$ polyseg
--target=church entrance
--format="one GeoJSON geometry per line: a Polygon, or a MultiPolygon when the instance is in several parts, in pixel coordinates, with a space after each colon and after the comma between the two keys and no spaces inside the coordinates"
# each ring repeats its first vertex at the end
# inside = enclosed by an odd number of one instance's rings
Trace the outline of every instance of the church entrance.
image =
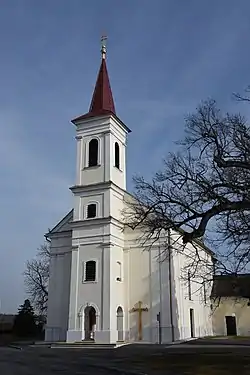
{"type": "Polygon", "coordinates": [[[84,330],[85,334],[84,336],[84,340],[94,340],[94,336],[96,328],[96,312],[93,306],[87,306],[84,311],[84,330]]]}
{"type": "Polygon", "coordinates": [[[227,316],[225,317],[226,321],[227,336],[235,336],[237,335],[236,320],[235,316],[227,316]]]}
{"type": "Polygon", "coordinates": [[[119,306],[117,309],[117,325],[118,337],[118,341],[122,341],[124,340],[123,333],[123,311],[122,307],[119,306]]]}

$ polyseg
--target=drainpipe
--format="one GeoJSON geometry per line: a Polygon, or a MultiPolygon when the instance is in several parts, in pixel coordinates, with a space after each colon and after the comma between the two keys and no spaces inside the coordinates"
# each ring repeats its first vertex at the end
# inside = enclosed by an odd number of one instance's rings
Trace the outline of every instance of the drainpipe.
{"type": "Polygon", "coordinates": [[[167,235],[167,248],[169,260],[168,262],[169,272],[169,304],[170,320],[171,332],[172,342],[176,341],[175,340],[174,324],[173,319],[173,303],[172,298],[173,294],[172,279],[172,264],[173,264],[172,260],[172,256],[171,237],[171,233],[169,228],[167,235]]]}
{"type": "Polygon", "coordinates": [[[102,247],[101,260],[101,301],[100,318],[99,316],[100,322],[100,330],[103,330],[104,324],[104,253],[105,249],[106,248],[102,247]]]}
{"type": "Polygon", "coordinates": [[[161,258],[161,254],[160,243],[158,247],[158,251],[159,269],[159,291],[160,297],[159,306],[160,304],[159,318],[158,323],[159,321],[159,344],[163,343],[162,342],[162,328],[161,324],[162,308],[162,274],[161,265],[162,261],[161,258]]]}

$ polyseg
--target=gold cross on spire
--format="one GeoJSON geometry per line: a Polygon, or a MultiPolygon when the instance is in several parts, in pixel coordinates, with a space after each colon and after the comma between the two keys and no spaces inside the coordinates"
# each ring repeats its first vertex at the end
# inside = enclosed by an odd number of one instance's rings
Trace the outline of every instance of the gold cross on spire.
{"type": "Polygon", "coordinates": [[[101,38],[101,47],[102,59],[105,59],[106,55],[106,46],[107,36],[103,35],[101,38]]]}

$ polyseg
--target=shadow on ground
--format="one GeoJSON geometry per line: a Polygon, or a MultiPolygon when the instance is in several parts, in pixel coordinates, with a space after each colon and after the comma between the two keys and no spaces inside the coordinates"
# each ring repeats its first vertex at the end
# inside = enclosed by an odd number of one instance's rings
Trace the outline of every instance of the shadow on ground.
{"type": "Polygon", "coordinates": [[[0,348],[0,374],[23,375],[51,375],[57,373],[68,375],[75,374],[89,375],[94,374],[102,375],[123,374],[125,375],[130,373],[137,374],[158,375],[162,374],[167,375],[184,375],[188,374],[199,375],[235,375],[235,373],[245,375],[250,373],[250,347],[223,348],[214,346],[213,348],[204,346],[198,347],[191,345],[183,347],[179,345],[168,347],[153,345],[130,345],[115,349],[73,349],[61,349],[35,348],[25,347],[21,350],[6,348],[0,348]]]}
{"type": "Polygon", "coordinates": [[[186,344],[191,345],[240,345],[249,346],[250,349],[250,337],[244,337],[238,336],[232,337],[228,336],[222,337],[218,337],[214,337],[202,338],[193,340],[186,342],[186,344]]]}

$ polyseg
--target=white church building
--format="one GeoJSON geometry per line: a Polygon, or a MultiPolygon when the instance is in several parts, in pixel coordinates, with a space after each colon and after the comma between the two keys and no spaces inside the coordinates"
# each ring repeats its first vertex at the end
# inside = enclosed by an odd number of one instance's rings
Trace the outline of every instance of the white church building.
{"type": "MultiPolygon", "coordinates": [[[[121,120],[116,113],[106,65],[106,49],[103,43],[101,64],[89,111],[85,114],[72,120],[76,130],[76,142],[77,152],[75,185],[71,189],[75,206],[46,236],[51,240],[51,254],[47,321],[45,341],[58,341],[77,342],[85,340],[97,343],[136,342],[141,341],[154,343],[158,342],[167,343],[182,339],[212,335],[212,320],[210,312],[210,286],[204,289],[196,287],[195,277],[188,278],[188,282],[180,276],[188,255],[196,251],[191,244],[184,252],[171,252],[171,256],[166,258],[166,238],[156,242],[147,249],[140,243],[140,229],[133,230],[124,226],[122,212],[130,195],[126,190],[126,156],[127,136],[131,131],[121,120]]],[[[208,264],[212,264],[212,254],[202,243],[197,243],[201,257],[207,260],[208,264]]],[[[169,248],[177,233],[168,233],[169,248]]],[[[178,246],[182,247],[181,239],[178,246]]]]}

